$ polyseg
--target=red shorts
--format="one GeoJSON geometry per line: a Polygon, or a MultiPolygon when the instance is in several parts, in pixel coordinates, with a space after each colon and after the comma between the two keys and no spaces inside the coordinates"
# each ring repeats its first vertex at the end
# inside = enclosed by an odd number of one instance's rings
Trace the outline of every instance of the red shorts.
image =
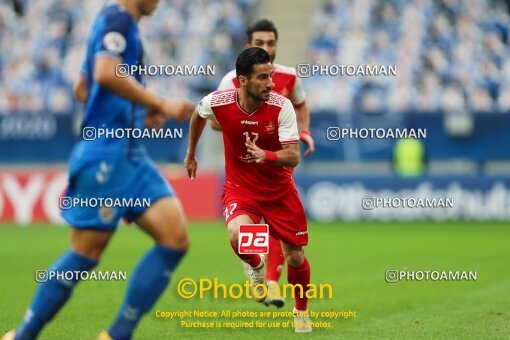
{"type": "Polygon", "coordinates": [[[254,223],[260,223],[262,217],[269,226],[269,235],[290,245],[299,246],[304,246],[308,244],[308,234],[306,217],[303,206],[300,200],[297,190],[294,187],[288,194],[281,198],[273,201],[269,200],[265,201],[255,200],[251,198],[247,195],[235,190],[225,188],[222,198],[224,209],[224,213],[227,224],[234,218],[240,215],[247,215],[252,219],[254,223]]]}

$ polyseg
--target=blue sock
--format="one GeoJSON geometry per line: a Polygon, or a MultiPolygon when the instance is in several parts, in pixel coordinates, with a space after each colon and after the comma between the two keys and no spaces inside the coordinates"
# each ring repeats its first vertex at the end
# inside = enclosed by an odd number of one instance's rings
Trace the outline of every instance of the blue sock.
{"type": "MultiPolygon", "coordinates": [[[[26,313],[23,321],[16,331],[16,340],[35,339],[45,324],[50,321],[69,298],[73,288],[78,280],[67,281],[62,278],[52,277],[47,273],[47,281],[39,284],[30,306],[26,313]]],[[[70,271],[89,271],[97,265],[98,261],[93,259],[87,258],[80,255],[69,249],[53,264],[49,271],[57,272],[70,271]]]]}
{"type": "Polygon", "coordinates": [[[169,282],[171,274],[178,264],[185,253],[185,251],[173,249],[161,245],[157,245],[147,252],[137,265],[133,272],[130,280],[125,298],[113,324],[108,330],[109,335],[115,340],[122,339],[130,339],[135,328],[143,315],[151,309],[165,289],[169,282]]]}

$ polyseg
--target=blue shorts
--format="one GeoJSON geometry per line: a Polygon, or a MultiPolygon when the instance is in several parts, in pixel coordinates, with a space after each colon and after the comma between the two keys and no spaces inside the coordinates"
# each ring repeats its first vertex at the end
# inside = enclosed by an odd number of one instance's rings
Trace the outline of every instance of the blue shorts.
{"type": "Polygon", "coordinates": [[[72,226],[76,228],[92,229],[109,231],[116,228],[121,218],[125,218],[128,222],[132,222],[160,198],[175,196],[174,191],[155,166],[150,159],[146,158],[138,162],[121,160],[115,162],[105,161],[94,162],[79,168],[77,172],[70,175],[68,187],[65,196],[59,200],[62,211],[62,217],[72,226]]]}

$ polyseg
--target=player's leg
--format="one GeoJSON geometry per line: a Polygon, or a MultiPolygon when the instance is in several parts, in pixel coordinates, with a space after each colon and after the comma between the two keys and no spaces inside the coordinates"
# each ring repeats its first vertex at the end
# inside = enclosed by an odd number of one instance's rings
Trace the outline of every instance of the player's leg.
{"type": "MultiPolygon", "coordinates": [[[[67,251],[51,266],[47,276],[47,282],[40,283],[22,324],[16,331],[16,339],[30,339],[36,337],[41,330],[45,323],[49,322],[69,298],[74,287],[80,275],[73,275],[73,280],[69,281],[63,279],[62,275],[53,275],[64,272],[89,271],[96,266],[101,255],[111,237],[120,218],[121,217],[99,208],[90,208],[77,205],[62,211],[62,216],[73,228],[71,232],[71,249],[67,251]]],[[[113,195],[117,195],[122,176],[111,176],[111,181],[98,182],[98,175],[104,167],[103,162],[96,162],[85,165],[72,174],[66,194],[72,199],[77,198],[111,197],[102,194],[108,191],[113,195]]]]}
{"type": "Polygon", "coordinates": [[[266,277],[268,288],[268,296],[264,302],[265,306],[274,305],[279,308],[284,307],[285,301],[281,295],[278,283],[282,273],[283,266],[285,262],[285,258],[281,247],[280,240],[270,235],[269,242],[269,251],[267,256],[266,267],[266,277]]]}
{"type": "Polygon", "coordinates": [[[308,300],[306,296],[310,281],[310,267],[308,261],[305,256],[303,247],[308,243],[308,235],[306,217],[303,206],[300,201],[298,193],[294,190],[286,195],[284,200],[269,202],[264,205],[264,217],[266,221],[272,228],[270,231],[273,236],[281,240],[281,246],[287,262],[288,280],[290,284],[295,285],[295,306],[294,310],[295,314],[295,328],[296,332],[309,332],[312,330],[307,311],[307,306],[308,300]]]}
{"type": "Polygon", "coordinates": [[[267,258],[266,266],[267,266],[266,278],[268,282],[273,282],[278,283],[282,273],[283,266],[285,262],[285,257],[279,240],[274,237],[270,236],[269,241],[269,252],[267,258]]]}
{"type": "Polygon", "coordinates": [[[288,264],[288,283],[295,286],[294,291],[295,303],[294,312],[295,332],[311,332],[312,329],[307,307],[308,299],[306,295],[310,282],[310,266],[305,256],[303,247],[294,245],[287,244],[282,241],[282,248],[288,264]]]}
{"type": "Polygon", "coordinates": [[[157,201],[154,205],[138,218],[135,221],[140,228],[152,237],[157,244],[184,251],[188,249],[190,243],[186,225],[186,219],[182,205],[177,197],[164,197],[157,201]]]}
{"type": "MultiPolygon", "coordinates": [[[[270,226],[270,232],[274,238],[281,239],[281,246],[287,262],[288,280],[290,284],[299,284],[305,293],[310,282],[310,267],[304,253],[303,246],[307,244],[308,240],[308,236],[306,218],[302,205],[296,192],[291,192],[286,197],[285,201],[281,200],[264,206],[264,217],[266,221],[270,226]]],[[[295,299],[295,306],[297,310],[305,311],[307,308],[307,299],[305,295],[296,294],[295,299]]],[[[294,290],[298,293],[298,287],[294,290]]]]}
{"type": "Polygon", "coordinates": [[[231,246],[235,253],[242,261],[246,263],[251,267],[256,269],[261,268],[264,264],[263,258],[257,254],[240,254],[238,250],[239,234],[239,226],[245,224],[254,224],[253,218],[245,214],[241,214],[230,219],[227,224],[227,228],[229,236],[231,246]]]}
{"type": "Polygon", "coordinates": [[[307,311],[307,304],[308,300],[305,293],[308,289],[308,286],[310,282],[310,267],[308,261],[305,256],[303,247],[287,244],[282,241],[282,248],[288,264],[288,282],[293,285],[298,285],[295,289],[295,309],[302,311],[307,311]],[[303,292],[301,295],[301,287],[303,292]]]}
{"type": "Polygon", "coordinates": [[[258,254],[244,254],[240,253],[238,248],[239,240],[239,231],[240,225],[247,224],[252,224],[256,221],[257,223],[260,222],[260,217],[253,213],[246,213],[246,210],[250,210],[250,207],[239,202],[240,208],[229,216],[227,216],[227,228],[231,246],[237,256],[248,265],[247,272],[250,282],[252,291],[253,299],[259,302],[264,302],[267,295],[267,287],[265,279],[265,261],[263,256],[258,254]],[[242,211],[244,206],[245,211],[242,211]]]}
{"type": "MultiPolygon", "coordinates": [[[[67,280],[47,272],[47,276],[48,280],[39,284],[36,292],[21,324],[17,329],[15,339],[33,339],[37,337],[44,325],[52,319],[70,297],[73,289],[78,281],[79,275],[74,275],[72,280],[67,280]]],[[[71,232],[71,248],[67,251],[51,266],[49,271],[54,273],[73,272],[78,271],[80,272],[92,270],[97,264],[101,255],[113,233],[112,231],[104,231],[80,229],[73,228],[71,232]]]]}
{"type": "MultiPolygon", "coordinates": [[[[266,270],[266,278],[268,290],[267,296],[264,302],[265,306],[273,305],[279,308],[283,307],[285,303],[284,299],[281,295],[278,283],[282,273],[283,266],[285,262],[285,258],[281,246],[280,241],[271,235],[269,238],[269,251],[265,262],[266,270]]],[[[245,276],[249,279],[249,273],[250,265],[245,262],[242,262],[245,276]]]]}
{"type": "MultiPolygon", "coordinates": [[[[189,245],[186,223],[182,206],[164,180],[159,174],[153,174],[140,181],[143,188],[138,197],[147,197],[151,198],[152,205],[141,213],[135,211],[132,216],[137,225],[154,239],[155,244],[139,261],[131,275],[127,290],[122,304],[112,325],[108,330],[108,334],[115,339],[129,339],[144,314],[150,310],[169,284],[171,275],[185,254],[189,245]]],[[[151,164],[143,172],[147,174],[156,171],[151,164]]]]}
{"type": "Polygon", "coordinates": [[[264,267],[264,258],[257,254],[239,254],[238,248],[239,236],[239,229],[240,225],[247,224],[260,223],[262,217],[258,207],[257,203],[247,198],[246,195],[227,189],[222,196],[222,200],[227,229],[231,246],[237,256],[244,262],[249,265],[248,270],[248,274],[250,274],[250,268],[254,268],[258,269],[264,267]]]}

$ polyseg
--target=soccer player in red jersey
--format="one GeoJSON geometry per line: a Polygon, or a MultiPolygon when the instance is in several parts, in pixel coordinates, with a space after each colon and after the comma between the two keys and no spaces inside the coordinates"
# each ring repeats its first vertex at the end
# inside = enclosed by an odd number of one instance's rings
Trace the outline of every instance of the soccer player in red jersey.
{"type": "MultiPolygon", "coordinates": [[[[270,56],[273,69],[273,80],[274,86],[272,90],[282,95],[290,100],[296,112],[298,127],[301,131],[299,136],[301,141],[308,145],[308,150],[305,151],[305,157],[311,154],[315,151],[314,141],[310,133],[310,114],[305,99],[306,95],[302,86],[301,80],[297,76],[295,68],[274,63],[277,50],[278,31],[273,22],[265,19],[256,22],[246,31],[248,38],[247,48],[252,47],[259,47],[264,49],[270,56]]],[[[236,70],[234,69],[226,74],[221,81],[218,90],[223,90],[237,88],[240,86],[236,76],[236,70]]],[[[210,121],[211,127],[216,130],[222,130],[216,122],[210,121]]]]}
{"type": "Polygon", "coordinates": [[[294,315],[296,332],[311,332],[311,324],[308,314],[306,293],[310,280],[310,266],[305,256],[303,246],[308,244],[308,235],[306,217],[292,177],[292,168],[298,165],[300,156],[299,151],[299,137],[295,112],[290,100],[270,90],[275,86],[272,80],[273,68],[269,54],[261,48],[253,47],[241,52],[236,61],[236,72],[240,87],[236,89],[212,92],[200,101],[190,121],[189,142],[187,153],[184,163],[190,179],[194,179],[197,171],[196,148],[207,119],[215,120],[222,129],[225,151],[226,177],[222,199],[226,214],[226,223],[232,247],[239,258],[250,265],[249,271],[252,287],[257,287],[254,296],[260,303],[265,300],[264,292],[268,290],[260,284],[265,284],[264,265],[264,257],[258,254],[238,254],[239,225],[259,223],[263,217],[270,226],[270,234],[280,241],[288,266],[288,280],[290,284],[296,285],[294,315]]]}
{"type": "MultiPolygon", "coordinates": [[[[265,19],[256,22],[247,29],[248,42],[246,47],[259,47],[264,49],[269,54],[273,68],[273,73],[272,80],[274,84],[272,90],[289,99],[295,109],[298,127],[300,132],[299,139],[309,146],[303,155],[307,156],[311,154],[315,151],[314,142],[310,132],[310,113],[306,104],[305,95],[300,78],[297,77],[295,68],[274,63],[277,50],[278,32],[273,22],[265,19]]],[[[273,237],[269,238],[269,251],[266,263],[266,276],[268,287],[271,292],[276,292],[278,283],[280,278],[285,260],[279,241],[273,237]]],[[[239,88],[239,82],[236,76],[236,71],[235,69],[224,75],[217,90],[223,90],[239,88]]],[[[270,293],[264,303],[267,305],[273,304],[279,308],[284,305],[284,299],[274,293],[270,293]]],[[[213,129],[220,131],[221,127],[214,120],[210,120],[210,124],[213,129]]]]}

